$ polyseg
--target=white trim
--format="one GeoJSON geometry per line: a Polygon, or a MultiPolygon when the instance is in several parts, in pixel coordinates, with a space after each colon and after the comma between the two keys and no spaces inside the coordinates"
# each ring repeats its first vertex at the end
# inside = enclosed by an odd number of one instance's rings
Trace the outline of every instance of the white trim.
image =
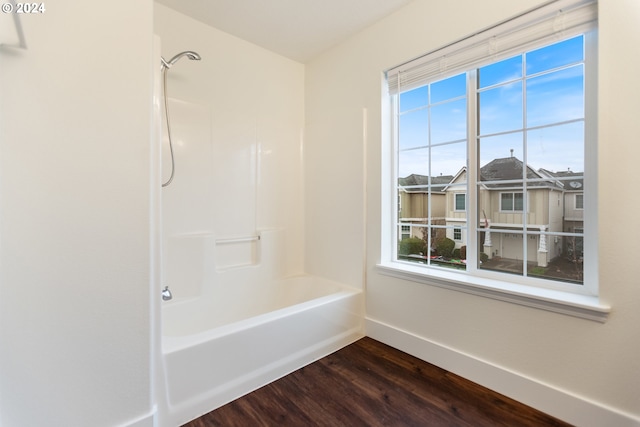
{"type": "Polygon", "coordinates": [[[607,320],[611,307],[601,302],[597,296],[579,294],[534,286],[506,282],[455,271],[441,270],[433,268],[427,269],[422,265],[414,265],[398,262],[387,262],[376,265],[379,273],[388,276],[475,295],[553,312],[603,323],[607,320]]]}
{"type": "Polygon", "coordinates": [[[426,338],[369,317],[365,321],[366,335],[384,343],[467,379],[569,423],[583,427],[615,426],[620,427],[640,427],[640,418],[567,391],[481,359],[435,342],[426,338]]]}
{"type": "Polygon", "coordinates": [[[551,0],[546,3],[512,18],[482,30],[392,68],[386,71],[390,94],[394,94],[436,81],[444,75],[452,76],[459,72],[498,61],[520,52],[529,50],[533,46],[538,46],[555,41],[560,37],[570,37],[594,28],[597,20],[597,0],[551,0]]]}

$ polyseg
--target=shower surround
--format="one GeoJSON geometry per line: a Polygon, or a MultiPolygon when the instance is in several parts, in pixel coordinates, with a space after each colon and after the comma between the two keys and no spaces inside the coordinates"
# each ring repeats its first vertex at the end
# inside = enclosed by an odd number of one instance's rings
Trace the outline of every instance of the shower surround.
{"type": "MultiPolygon", "coordinates": [[[[157,4],[155,28],[163,57],[188,49],[199,53],[201,61],[181,61],[166,74],[175,173],[171,184],[158,191],[159,282],[157,300],[156,393],[159,426],[179,425],[351,343],[363,335],[363,295],[360,283],[340,283],[304,273],[304,66],[203,25],[157,4]],[[167,285],[173,298],[160,303],[160,291],[167,285]]],[[[166,126],[158,127],[161,170],[157,181],[168,182],[172,168],[166,126]]],[[[161,103],[156,102],[156,115],[163,116],[161,103]]]]}

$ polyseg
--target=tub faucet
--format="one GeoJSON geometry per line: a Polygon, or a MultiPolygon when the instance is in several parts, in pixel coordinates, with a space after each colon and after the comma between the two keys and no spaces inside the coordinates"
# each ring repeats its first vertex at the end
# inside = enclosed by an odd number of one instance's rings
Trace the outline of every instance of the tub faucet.
{"type": "Polygon", "coordinates": [[[172,294],[168,286],[164,286],[166,287],[162,290],[162,300],[167,301],[172,299],[172,294]]]}

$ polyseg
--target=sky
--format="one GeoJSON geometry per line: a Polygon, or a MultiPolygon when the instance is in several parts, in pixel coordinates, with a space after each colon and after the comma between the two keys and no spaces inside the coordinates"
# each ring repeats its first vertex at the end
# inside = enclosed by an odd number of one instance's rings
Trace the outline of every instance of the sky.
{"type": "MultiPolygon", "coordinates": [[[[584,65],[579,62],[583,59],[583,37],[580,36],[481,68],[478,73],[479,127],[479,157],[481,167],[496,158],[514,156],[527,162],[534,169],[544,168],[553,171],[584,172],[584,65]],[[522,131],[526,121],[526,127],[536,129],[522,131]]],[[[424,175],[455,175],[466,163],[467,112],[466,77],[464,73],[400,94],[398,177],[404,177],[413,173],[424,175]]]]}

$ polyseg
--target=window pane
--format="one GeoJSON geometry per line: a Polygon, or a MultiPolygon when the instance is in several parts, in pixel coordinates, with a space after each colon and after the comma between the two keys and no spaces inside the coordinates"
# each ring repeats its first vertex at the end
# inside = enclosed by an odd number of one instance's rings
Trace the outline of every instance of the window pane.
{"type": "Polygon", "coordinates": [[[502,193],[501,196],[501,210],[506,211],[512,211],[514,208],[513,197],[513,193],[502,193]]]}
{"type": "Polygon", "coordinates": [[[406,261],[421,263],[426,263],[427,256],[427,246],[426,241],[422,238],[428,234],[427,227],[411,227],[411,232],[409,236],[405,235],[398,241],[398,259],[406,261]]]}
{"type": "Polygon", "coordinates": [[[466,98],[438,105],[431,107],[431,119],[432,123],[431,134],[431,139],[433,144],[451,141],[466,139],[467,131],[466,98]]]}
{"type": "Polygon", "coordinates": [[[479,135],[485,135],[513,130],[523,129],[523,105],[522,82],[516,82],[491,89],[480,93],[479,100],[479,135]]]}
{"type": "Polygon", "coordinates": [[[577,62],[584,60],[583,35],[580,36],[539,49],[530,52],[526,54],[526,64],[527,74],[529,75],[577,62]]]}
{"type": "Polygon", "coordinates": [[[423,109],[421,110],[415,110],[401,115],[399,119],[399,147],[401,150],[409,148],[420,147],[425,147],[428,143],[428,109],[423,109]]]}
{"type": "Polygon", "coordinates": [[[451,99],[464,96],[466,95],[466,72],[431,84],[431,104],[434,104],[451,99]]]}
{"type": "Polygon", "coordinates": [[[493,217],[496,217],[492,210],[492,205],[495,206],[495,211],[498,211],[499,207],[498,204],[501,202],[497,199],[498,195],[494,195],[495,191],[491,191],[486,189],[481,183],[478,187],[479,188],[478,195],[478,211],[479,223],[485,227],[489,225],[489,221],[493,222],[493,217]],[[495,200],[491,200],[493,196],[495,200]]]}
{"type": "Polygon", "coordinates": [[[530,252],[528,257],[529,261],[528,265],[527,276],[549,280],[557,280],[577,284],[582,284],[584,280],[583,265],[583,235],[568,236],[548,234],[550,235],[530,235],[528,239],[536,241],[536,246],[527,248],[530,252]]]}
{"type": "Polygon", "coordinates": [[[536,77],[527,80],[527,126],[531,127],[544,125],[577,119],[582,119],[584,115],[584,69],[583,65],[579,65],[536,77]]]}
{"type": "Polygon", "coordinates": [[[523,193],[514,193],[513,196],[513,207],[514,211],[522,211],[524,210],[523,197],[523,193]]]}
{"type": "MultiPolygon", "coordinates": [[[[431,149],[431,168],[432,176],[437,177],[448,177],[448,182],[465,167],[467,162],[466,146],[466,142],[456,143],[433,146],[431,149]]],[[[465,181],[458,180],[455,182],[459,184],[465,181]]]]}
{"type": "Polygon", "coordinates": [[[513,180],[522,179],[523,175],[523,132],[516,133],[483,138],[479,142],[480,181],[501,180],[513,180]]]}
{"type": "MultiPolygon", "coordinates": [[[[525,255],[523,241],[523,235],[522,230],[513,230],[495,229],[489,228],[488,230],[482,229],[479,232],[479,268],[489,270],[519,275],[523,275],[523,268],[525,255]]],[[[535,248],[535,241],[533,245],[535,248]]]]}
{"type": "Polygon", "coordinates": [[[409,150],[398,153],[398,178],[406,178],[413,174],[428,176],[429,174],[428,166],[429,156],[428,149],[418,149],[414,150],[409,150]]]}
{"type": "Polygon", "coordinates": [[[542,168],[549,171],[557,173],[569,171],[576,173],[579,172],[584,172],[584,123],[582,121],[572,123],[533,130],[527,133],[527,153],[528,165],[535,170],[542,168]]]}
{"type": "Polygon", "coordinates": [[[400,97],[399,104],[400,112],[403,112],[417,108],[426,106],[428,103],[428,86],[424,86],[400,94],[399,99],[400,97]]]}
{"type": "MultiPolygon", "coordinates": [[[[453,227],[449,229],[450,238],[460,241],[456,246],[459,250],[462,246],[466,246],[466,232],[462,232],[462,230],[466,230],[468,218],[466,207],[467,206],[465,189],[466,191],[466,186],[452,186],[447,188],[447,210],[445,219],[447,227],[453,227]],[[459,240],[452,237],[455,229],[461,229],[459,240]]],[[[466,247],[464,248],[465,254],[464,260],[466,258],[466,247]]]]}
{"type": "Polygon", "coordinates": [[[479,88],[483,88],[521,78],[522,76],[522,56],[519,56],[511,58],[492,64],[488,65],[479,69],[479,88]]]}

